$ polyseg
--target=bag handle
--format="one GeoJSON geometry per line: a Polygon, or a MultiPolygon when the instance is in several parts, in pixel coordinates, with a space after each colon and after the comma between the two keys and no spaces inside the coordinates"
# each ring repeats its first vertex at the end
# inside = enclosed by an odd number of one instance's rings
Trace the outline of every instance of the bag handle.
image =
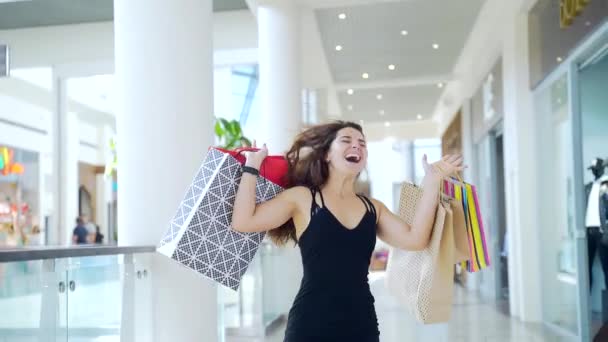
{"type": "MultiPolygon", "coordinates": [[[[442,198],[450,199],[448,198],[450,197],[446,194],[443,182],[444,179],[442,178],[439,185],[438,204],[438,206],[441,202],[442,198]]],[[[443,172],[444,171],[442,167],[438,165],[432,166],[441,172],[443,172]]]]}

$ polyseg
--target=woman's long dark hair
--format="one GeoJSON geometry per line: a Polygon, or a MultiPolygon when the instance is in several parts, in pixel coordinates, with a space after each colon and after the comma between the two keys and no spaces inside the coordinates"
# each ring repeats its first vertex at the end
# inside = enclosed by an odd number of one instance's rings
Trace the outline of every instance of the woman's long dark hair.
{"type": "MultiPolygon", "coordinates": [[[[326,161],[326,157],[329,150],[339,131],[345,128],[353,128],[363,133],[362,127],[358,124],[351,122],[339,121],[313,126],[300,133],[296,138],[286,156],[289,166],[287,176],[287,188],[298,186],[304,186],[308,188],[320,189],[326,182],[329,176],[329,166],[326,161]]],[[[269,235],[273,242],[278,245],[285,245],[290,239],[297,243],[295,225],[291,219],[278,228],[269,231],[269,235]]]]}

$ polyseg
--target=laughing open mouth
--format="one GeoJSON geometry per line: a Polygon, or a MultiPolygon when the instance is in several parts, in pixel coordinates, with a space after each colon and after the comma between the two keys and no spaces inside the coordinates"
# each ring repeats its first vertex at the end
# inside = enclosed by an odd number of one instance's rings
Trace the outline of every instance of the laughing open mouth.
{"type": "Polygon", "coordinates": [[[348,162],[355,163],[357,163],[361,161],[361,156],[357,155],[358,154],[354,154],[350,153],[352,154],[347,154],[345,158],[348,162]]]}

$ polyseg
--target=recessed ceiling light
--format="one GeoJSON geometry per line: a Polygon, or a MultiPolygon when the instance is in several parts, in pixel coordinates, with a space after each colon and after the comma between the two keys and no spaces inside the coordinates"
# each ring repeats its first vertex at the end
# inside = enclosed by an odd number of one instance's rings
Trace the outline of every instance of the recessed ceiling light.
{"type": "Polygon", "coordinates": [[[367,73],[363,73],[362,76],[363,79],[368,79],[369,78],[369,74],[367,73]]]}
{"type": "Polygon", "coordinates": [[[587,26],[591,26],[591,22],[590,21],[586,21],[585,24],[587,26]]]}
{"type": "Polygon", "coordinates": [[[408,35],[408,31],[406,30],[402,30],[401,33],[401,35],[405,36],[408,35]]]}
{"type": "Polygon", "coordinates": [[[348,105],[347,108],[350,112],[351,111],[353,110],[353,105],[348,105]]]}
{"type": "Polygon", "coordinates": [[[444,84],[441,82],[437,84],[438,89],[439,88],[443,88],[444,84]]]}
{"type": "Polygon", "coordinates": [[[389,66],[388,64],[388,69],[391,70],[395,70],[396,68],[396,66],[392,64],[390,64],[389,66]]]}
{"type": "Polygon", "coordinates": [[[390,122],[386,121],[384,124],[385,127],[390,127],[391,123],[390,125],[390,122]]]}
{"type": "Polygon", "coordinates": [[[340,13],[338,16],[339,19],[344,20],[345,20],[347,16],[346,15],[345,13],[340,13]]]}
{"type": "Polygon", "coordinates": [[[384,110],[380,110],[379,113],[380,115],[384,115],[385,113],[385,111],[384,110]]]}
{"type": "Polygon", "coordinates": [[[432,45],[433,49],[439,49],[439,44],[435,43],[432,45]]]}
{"type": "Polygon", "coordinates": [[[336,45],[335,49],[336,51],[340,51],[344,48],[340,45],[336,45]]]}
{"type": "Polygon", "coordinates": [[[383,96],[382,94],[377,94],[376,98],[379,100],[382,100],[383,96]]]}
{"type": "Polygon", "coordinates": [[[561,63],[563,60],[563,58],[561,57],[557,57],[556,59],[558,63],[561,63]]]}
{"type": "Polygon", "coordinates": [[[418,120],[420,120],[424,117],[420,114],[418,114],[417,117],[418,120]]]}
{"type": "Polygon", "coordinates": [[[354,90],[352,89],[348,89],[347,92],[348,95],[353,95],[354,94],[354,90]]]}

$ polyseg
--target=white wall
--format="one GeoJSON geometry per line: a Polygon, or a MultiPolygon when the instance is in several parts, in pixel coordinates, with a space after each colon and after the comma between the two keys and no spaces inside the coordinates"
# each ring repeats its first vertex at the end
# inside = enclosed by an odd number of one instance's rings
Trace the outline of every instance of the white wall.
{"type": "Polygon", "coordinates": [[[17,148],[38,152],[49,150],[50,142],[48,135],[49,129],[49,112],[44,108],[38,107],[11,97],[0,94],[0,144],[7,145],[17,148]]]}
{"type": "MultiPolygon", "coordinates": [[[[99,132],[102,127],[98,127],[88,122],[82,120],[78,120],[78,144],[79,148],[78,155],[78,161],[93,165],[105,165],[105,160],[99,160],[100,152],[102,148],[99,144],[99,132]]],[[[76,113],[77,119],[79,117],[76,113]]]]}
{"type": "Polygon", "coordinates": [[[394,205],[395,201],[394,192],[394,184],[404,182],[409,174],[411,178],[411,169],[406,161],[411,160],[406,154],[408,153],[406,144],[401,144],[401,142],[393,138],[381,141],[371,142],[368,143],[368,150],[369,154],[367,167],[369,180],[371,185],[371,193],[372,197],[384,203],[390,209],[394,211],[398,209],[394,205]],[[390,168],[386,166],[390,164],[390,168]]]}
{"type": "Polygon", "coordinates": [[[325,99],[323,108],[318,108],[322,117],[339,117],[342,115],[334,82],[325,54],[314,10],[310,8],[301,8],[301,27],[300,31],[301,47],[301,54],[306,57],[301,59],[301,79],[303,88],[321,90],[325,99]]]}
{"type": "Polygon", "coordinates": [[[243,10],[239,11],[231,11],[214,13],[213,18],[213,47],[215,51],[220,50],[227,50],[248,49],[257,48],[258,44],[258,35],[256,19],[249,10],[243,10]]]}
{"type": "MultiPolygon", "coordinates": [[[[11,64],[13,68],[20,68],[38,66],[77,64],[87,62],[114,61],[114,35],[113,22],[100,22],[96,23],[32,28],[13,30],[0,30],[0,41],[9,45],[11,53],[11,64]]],[[[213,41],[215,50],[225,50],[257,48],[257,25],[253,16],[249,10],[214,13],[213,19],[213,41]]]]}
{"type": "Polygon", "coordinates": [[[534,141],[535,124],[529,87],[527,20],[527,10],[536,1],[530,0],[504,1],[500,0],[488,0],[484,4],[472,32],[458,61],[454,72],[459,78],[458,82],[451,82],[447,87],[441,99],[450,99],[451,105],[446,107],[441,100],[436,109],[436,118],[439,123],[439,132],[443,133],[460,107],[468,101],[482,83],[484,77],[491,69],[498,56],[503,55],[504,123],[504,132],[507,221],[509,236],[509,256],[510,306],[511,314],[527,321],[541,321],[540,287],[541,279],[537,253],[538,249],[538,236],[534,232],[538,229],[536,208],[537,202],[536,193],[530,193],[529,189],[533,188],[536,172],[534,141]]]}

